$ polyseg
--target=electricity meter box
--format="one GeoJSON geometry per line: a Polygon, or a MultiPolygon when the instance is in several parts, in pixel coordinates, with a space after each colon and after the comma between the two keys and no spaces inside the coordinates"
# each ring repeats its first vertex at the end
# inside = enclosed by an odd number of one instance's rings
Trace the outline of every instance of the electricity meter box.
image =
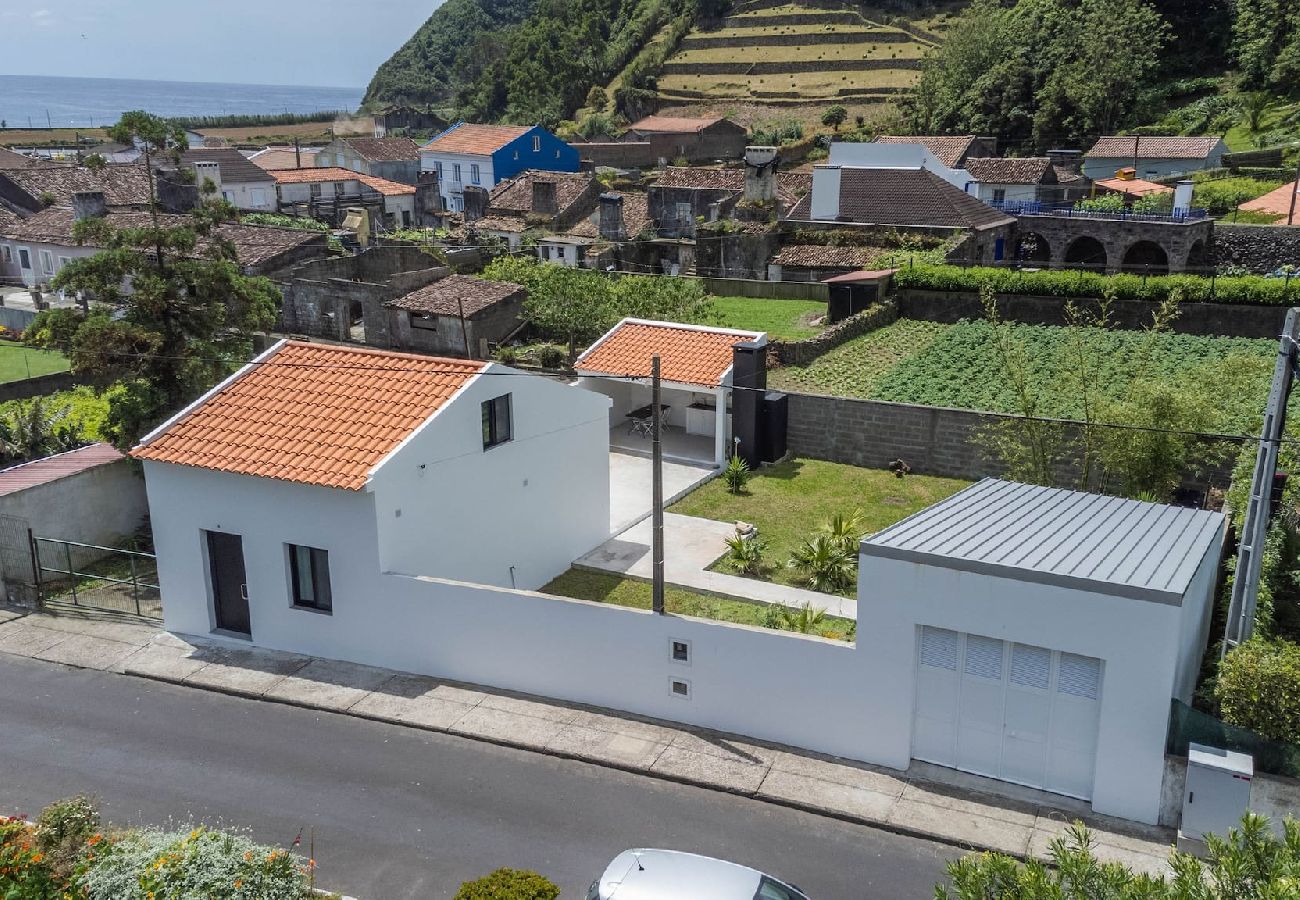
{"type": "Polygon", "coordinates": [[[1226,836],[1229,829],[1240,826],[1242,816],[1248,811],[1253,773],[1253,759],[1251,755],[1190,743],[1180,838],[1203,842],[1206,833],[1226,836]]]}

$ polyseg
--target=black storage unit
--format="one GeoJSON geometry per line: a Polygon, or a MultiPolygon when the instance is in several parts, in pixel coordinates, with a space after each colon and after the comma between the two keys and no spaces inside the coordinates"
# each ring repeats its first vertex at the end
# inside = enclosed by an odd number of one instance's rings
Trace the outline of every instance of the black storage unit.
{"type": "Polygon", "coordinates": [[[828,284],[828,323],[835,324],[867,308],[879,299],[879,284],[875,281],[861,283],[845,282],[828,284]]]}
{"type": "Polygon", "coordinates": [[[788,395],[780,392],[766,392],[763,399],[762,428],[760,442],[760,453],[762,461],[766,463],[774,462],[784,457],[787,451],[788,399],[788,395]]]}

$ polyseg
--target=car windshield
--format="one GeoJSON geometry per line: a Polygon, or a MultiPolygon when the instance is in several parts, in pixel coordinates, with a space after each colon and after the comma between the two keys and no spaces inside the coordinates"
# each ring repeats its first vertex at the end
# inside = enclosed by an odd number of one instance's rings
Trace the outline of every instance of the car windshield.
{"type": "Polygon", "coordinates": [[[764,874],[761,879],[753,900],[810,900],[802,892],[776,881],[764,874]]]}

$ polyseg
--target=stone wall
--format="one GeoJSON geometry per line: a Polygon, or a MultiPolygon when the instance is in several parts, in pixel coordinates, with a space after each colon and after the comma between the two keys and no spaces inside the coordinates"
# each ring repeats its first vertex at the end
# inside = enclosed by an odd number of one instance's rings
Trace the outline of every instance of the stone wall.
{"type": "Polygon", "coordinates": [[[0,384],[0,402],[29,398],[72,389],[84,381],[69,372],[59,372],[0,384]]]}
{"type": "Polygon", "coordinates": [[[700,280],[706,292],[718,296],[738,296],[767,299],[810,300],[828,302],[828,286],[820,283],[792,282],[781,282],[764,280],[711,277],[701,277],[700,280]]]}
{"type": "MultiPolygon", "coordinates": [[[[1165,251],[1170,273],[1202,268],[1208,261],[1216,227],[1210,219],[1189,222],[1124,220],[1107,218],[1083,218],[1049,215],[1024,215],[1019,217],[1015,244],[1007,247],[1007,258],[1016,258],[1016,247],[1033,235],[1047,251],[1035,258],[1054,267],[1091,262],[1078,257],[1084,247],[1098,242],[1105,257],[1104,265],[1097,263],[1096,268],[1111,272],[1120,271],[1130,250],[1140,243],[1151,242],[1165,251]]],[[[1152,274],[1164,274],[1153,269],[1152,274]]]]}
{"type": "Polygon", "coordinates": [[[579,152],[581,159],[589,162],[593,165],[620,168],[637,168],[655,165],[660,157],[655,144],[649,141],[617,141],[613,142],[597,142],[577,143],[573,145],[579,152]]]}
{"type": "MultiPolygon", "coordinates": [[[[1281,333],[1287,311],[1285,307],[1206,303],[1184,303],[1171,326],[1172,331],[1185,334],[1261,338],[1274,338],[1281,333]]],[[[982,319],[986,313],[977,293],[899,289],[895,294],[899,317],[951,323],[966,319],[982,319]]],[[[1025,295],[997,295],[998,313],[1007,320],[1028,324],[1065,325],[1065,298],[1025,295]]],[[[1141,301],[1121,300],[1114,303],[1113,314],[1116,325],[1123,328],[1141,328],[1150,325],[1155,305],[1141,301]]],[[[1075,298],[1075,302],[1086,308],[1097,301],[1075,298]]]]}
{"type": "MultiPolygon", "coordinates": [[[[861,32],[823,32],[729,36],[712,36],[690,37],[682,40],[681,50],[692,50],[722,48],[758,48],[770,46],[803,46],[868,43],[874,44],[906,43],[911,41],[911,37],[900,31],[879,31],[865,35],[861,32]]],[[[768,24],[768,18],[763,18],[764,25],[768,24]]]]}
{"type": "MultiPolygon", "coordinates": [[[[761,24],[767,26],[822,25],[827,24],[865,25],[863,17],[855,12],[831,12],[829,13],[793,13],[762,17],[761,24]]],[[[752,26],[756,23],[753,17],[734,16],[725,18],[722,24],[727,28],[752,26]]]]}
{"type": "Polygon", "coordinates": [[[668,62],[663,65],[662,70],[664,75],[715,75],[719,74],[760,75],[797,74],[811,71],[828,72],[842,72],[872,70],[920,69],[922,60],[918,59],[866,59],[862,60],[832,60],[747,62],[716,62],[702,63],[668,62]]]}
{"type": "Polygon", "coordinates": [[[1300,265],[1300,227],[1263,226],[1259,225],[1233,225],[1220,223],[1215,225],[1214,238],[1214,264],[1220,267],[1233,266],[1244,268],[1254,273],[1266,273],[1274,271],[1283,265],[1300,265]]]}
{"type": "Polygon", "coordinates": [[[786,341],[774,340],[769,343],[769,365],[801,366],[807,365],[817,358],[851,339],[891,324],[899,317],[898,306],[893,300],[875,305],[840,322],[809,339],[798,341],[786,341]]]}
{"type": "Polygon", "coordinates": [[[701,275],[723,279],[762,279],[766,276],[767,261],[777,250],[782,240],[781,235],[771,232],[754,234],[744,233],[721,233],[700,227],[696,233],[696,253],[695,258],[696,272],[701,275]]]}

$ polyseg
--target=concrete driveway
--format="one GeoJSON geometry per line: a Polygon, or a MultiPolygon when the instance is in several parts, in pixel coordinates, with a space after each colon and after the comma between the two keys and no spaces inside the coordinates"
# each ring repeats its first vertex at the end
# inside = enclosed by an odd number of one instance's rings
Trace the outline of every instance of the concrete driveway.
{"type": "MultiPolygon", "coordinates": [[[[651,514],[652,508],[652,463],[650,458],[621,452],[611,452],[609,468],[610,476],[610,535],[618,534],[651,514]]],[[[697,465],[665,461],[663,465],[663,492],[665,507],[670,504],[713,475],[716,470],[708,464],[697,465]]]]}

